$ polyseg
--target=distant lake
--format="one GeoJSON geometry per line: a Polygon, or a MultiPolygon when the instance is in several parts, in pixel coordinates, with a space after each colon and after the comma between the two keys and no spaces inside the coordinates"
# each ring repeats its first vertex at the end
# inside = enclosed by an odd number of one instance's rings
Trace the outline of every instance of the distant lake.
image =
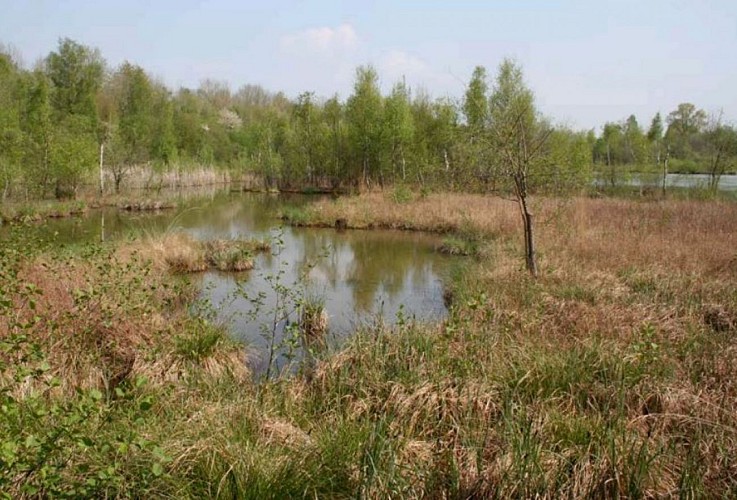
{"type": "MultiPolygon", "coordinates": [[[[669,173],[666,177],[666,187],[694,188],[708,188],[711,177],[707,174],[675,174],[669,173]]],[[[629,178],[619,179],[618,183],[633,186],[643,186],[647,185],[658,186],[662,186],[662,175],[654,174],[633,174],[629,178]]],[[[721,176],[718,187],[719,190],[728,191],[737,191],[737,175],[731,174],[721,176]]],[[[599,186],[606,186],[608,181],[605,174],[597,176],[595,184],[599,186]]]]}

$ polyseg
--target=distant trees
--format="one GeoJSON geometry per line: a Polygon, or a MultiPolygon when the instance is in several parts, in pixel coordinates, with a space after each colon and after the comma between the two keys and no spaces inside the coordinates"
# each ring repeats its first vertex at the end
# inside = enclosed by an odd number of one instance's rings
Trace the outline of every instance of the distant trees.
{"type": "Polygon", "coordinates": [[[708,187],[713,190],[717,189],[720,177],[726,172],[737,168],[737,153],[732,146],[735,129],[732,125],[724,122],[721,113],[709,115],[691,103],[680,103],[664,120],[659,112],[653,117],[646,134],[642,131],[634,115],[619,123],[608,122],[604,125],[592,148],[593,159],[604,182],[614,187],[631,174],[641,175],[651,172],[659,172],[663,193],[666,193],[666,179],[669,172],[690,173],[704,173],[710,176],[708,187]]]}
{"type": "Polygon", "coordinates": [[[402,181],[407,182],[407,158],[414,134],[414,122],[410,107],[410,96],[406,85],[402,82],[395,85],[390,95],[385,99],[383,129],[383,139],[385,143],[385,163],[390,166],[392,182],[402,181]]]}
{"type": "Polygon", "coordinates": [[[58,198],[76,196],[77,190],[85,175],[94,166],[97,153],[97,123],[96,96],[102,82],[104,64],[99,52],[79,44],[69,39],[64,39],[59,42],[58,49],[47,57],[45,62],[46,72],[52,84],[51,98],[52,112],[56,127],[50,157],[51,168],[55,176],[55,193],[58,198]]]}
{"type": "Polygon", "coordinates": [[[110,155],[111,159],[109,163],[113,178],[115,191],[118,192],[124,177],[132,166],[140,165],[149,161],[154,151],[153,133],[155,124],[158,118],[154,113],[154,92],[152,83],[142,68],[125,61],[112,77],[113,90],[116,103],[113,122],[109,132],[113,146],[114,155],[110,155]]]}
{"type": "Polygon", "coordinates": [[[21,119],[22,83],[17,65],[10,54],[0,51],[0,199],[5,199],[9,194],[13,178],[18,175],[21,165],[21,160],[23,152],[23,137],[20,130],[21,119]]]}
{"type": "Polygon", "coordinates": [[[656,169],[660,169],[662,161],[662,192],[664,196],[666,192],[669,154],[667,150],[663,159],[663,124],[661,114],[658,112],[653,118],[646,137],[649,145],[650,155],[651,161],[654,162],[656,169]]]}
{"type": "Polygon", "coordinates": [[[728,169],[737,167],[737,130],[733,127],[723,123],[722,113],[721,112],[708,118],[703,128],[702,140],[699,148],[705,160],[710,178],[709,183],[709,187],[712,191],[716,191],[721,177],[728,169]]]}
{"type": "Polygon", "coordinates": [[[346,115],[352,149],[355,153],[355,163],[360,173],[360,180],[363,185],[370,185],[371,181],[382,174],[380,167],[379,155],[381,142],[381,129],[383,110],[383,100],[379,88],[378,75],[373,67],[369,66],[357,68],[353,94],[348,99],[346,106],[346,115]]]}
{"type": "Polygon", "coordinates": [[[682,103],[678,105],[677,109],[667,115],[666,122],[668,126],[665,135],[664,139],[671,157],[680,162],[680,166],[688,170],[695,170],[697,162],[695,149],[698,136],[703,130],[707,117],[706,113],[690,103],[682,103]]]}
{"type": "Polygon", "coordinates": [[[126,62],[116,68],[108,68],[98,51],[65,38],[33,71],[24,69],[10,51],[0,46],[0,201],[12,195],[73,197],[82,183],[112,178],[109,189],[121,190],[136,166],[149,171],[160,168],[183,169],[190,165],[230,170],[231,176],[260,180],[267,188],[320,187],[366,187],[402,182],[456,189],[514,193],[514,176],[509,174],[510,146],[502,137],[513,130],[529,147],[544,129],[546,139],[530,159],[525,191],[557,192],[587,182],[592,162],[604,182],[615,187],[634,172],[657,171],[697,171],[711,174],[713,187],[721,175],[734,167],[733,126],[719,117],[711,117],[691,103],[683,103],[665,117],[656,115],[645,132],[635,116],[604,124],[598,135],[593,131],[583,134],[552,125],[533,109],[534,119],[505,128],[502,110],[513,101],[509,89],[516,88],[522,94],[521,70],[507,60],[501,65],[492,89],[484,66],[474,68],[462,100],[434,99],[421,89],[412,89],[403,82],[393,82],[387,94],[382,93],[378,73],[370,66],[358,67],[350,96],[323,99],[308,91],[292,99],[251,84],[232,92],[226,83],[206,79],[198,88],[170,90],[133,63],[126,62]]]}
{"type": "Polygon", "coordinates": [[[489,116],[488,89],[487,76],[486,69],[482,66],[476,66],[466,90],[463,102],[463,110],[468,128],[472,133],[479,133],[486,128],[489,116]]]}
{"type": "Polygon", "coordinates": [[[51,90],[51,85],[45,74],[40,71],[35,71],[31,76],[28,83],[21,130],[24,135],[24,175],[29,184],[40,190],[41,197],[45,197],[54,179],[54,173],[51,167],[51,150],[54,139],[54,125],[52,121],[50,96],[51,90]]]}

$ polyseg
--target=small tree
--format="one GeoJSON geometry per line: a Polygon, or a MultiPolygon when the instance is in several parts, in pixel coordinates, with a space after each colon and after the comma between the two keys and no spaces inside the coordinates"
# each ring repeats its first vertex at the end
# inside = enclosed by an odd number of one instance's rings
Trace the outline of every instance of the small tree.
{"type": "Polygon", "coordinates": [[[490,98],[488,135],[498,171],[498,176],[511,182],[511,189],[519,209],[523,225],[526,268],[532,276],[537,276],[537,269],[533,217],[529,205],[529,197],[533,185],[539,188],[545,187],[559,191],[589,182],[590,173],[587,168],[592,162],[585,134],[576,134],[566,130],[552,127],[550,123],[540,117],[535,107],[533,93],[524,83],[521,68],[508,58],[501,63],[494,87],[490,98]]]}
{"type": "MultiPolygon", "coordinates": [[[[650,145],[652,156],[655,162],[655,166],[659,169],[661,165],[661,161],[663,140],[663,124],[661,115],[658,111],[654,117],[647,133],[647,139],[650,145]]],[[[666,193],[666,184],[668,169],[668,164],[667,151],[666,156],[662,163],[662,192],[664,197],[666,193]]]]}
{"type": "Polygon", "coordinates": [[[413,118],[410,107],[409,92],[404,83],[398,83],[394,87],[390,96],[386,97],[383,128],[384,138],[387,145],[386,150],[392,170],[392,180],[396,182],[398,166],[401,166],[401,178],[403,182],[407,180],[406,151],[411,143],[414,132],[413,118]]]}
{"type": "Polygon", "coordinates": [[[120,91],[117,114],[120,120],[117,128],[119,153],[117,160],[110,163],[114,181],[115,193],[119,192],[122,181],[132,167],[148,161],[152,147],[152,137],[154,118],[152,112],[154,95],[151,81],[143,69],[126,62],[120,67],[116,76],[120,91]]]}
{"type": "Polygon", "coordinates": [[[23,162],[26,164],[25,181],[30,185],[36,186],[40,193],[41,197],[45,197],[53,180],[53,174],[51,164],[51,149],[53,140],[52,110],[50,100],[50,85],[46,76],[41,72],[34,72],[26,98],[21,125],[23,129],[25,141],[23,162]]]}
{"type": "Polygon", "coordinates": [[[737,155],[737,130],[730,126],[723,123],[722,118],[722,112],[718,114],[710,117],[705,127],[703,134],[703,140],[707,165],[710,178],[709,183],[710,190],[714,192],[717,190],[721,177],[734,162],[737,155]]]}
{"type": "MultiPolygon", "coordinates": [[[[351,145],[356,158],[360,161],[360,178],[363,185],[368,185],[374,174],[379,172],[380,168],[379,162],[381,127],[383,112],[383,99],[379,90],[378,75],[372,66],[362,67],[357,68],[353,94],[348,99],[346,106],[346,117],[349,127],[349,136],[351,140],[351,145]]],[[[356,171],[354,178],[358,177],[356,171]]]]}
{"type": "Polygon", "coordinates": [[[499,167],[503,176],[512,180],[513,193],[519,208],[524,230],[525,260],[527,269],[533,277],[537,275],[537,268],[534,235],[533,217],[528,205],[529,187],[529,177],[532,171],[543,158],[545,153],[545,148],[551,133],[551,128],[537,116],[533,94],[524,83],[521,68],[508,58],[501,63],[491,96],[489,109],[491,137],[492,144],[498,155],[499,167]]]}

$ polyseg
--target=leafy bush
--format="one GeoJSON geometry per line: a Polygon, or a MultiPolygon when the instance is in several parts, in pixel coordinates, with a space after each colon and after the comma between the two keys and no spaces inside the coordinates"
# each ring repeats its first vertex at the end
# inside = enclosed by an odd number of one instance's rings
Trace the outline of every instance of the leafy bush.
{"type": "Polygon", "coordinates": [[[403,184],[398,184],[392,191],[391,197],[394,202],[398,204],[403,204],[411,202],[413,199],[413,194],[410,188],[403,184]]]}

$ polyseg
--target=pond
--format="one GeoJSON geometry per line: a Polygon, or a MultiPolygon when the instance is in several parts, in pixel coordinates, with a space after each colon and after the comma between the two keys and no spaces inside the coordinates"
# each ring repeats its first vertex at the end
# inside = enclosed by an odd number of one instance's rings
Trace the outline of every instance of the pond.
{"type": "MultiPolygon", "coordinates": [[[[360,231],[282,227],[277,215],[285,204],[298,205],[312,202],[315,197],[241,193],[214,192],[209,195],[180,203],[178,209],[146,213],[131,213],[112,208],[91,211],[84,217],[53,220],[37,227],[38,231],[54,236],[59,243],[74,243],[125,238],[137,235],[154,235],[166,231],[189,233],[198,239],[235,238],[269,238],[272,243],[272,251],[261,254],[255,259],[255,269],[244,273],[209,272],[191,277],[199,284],[205,309],[219,321],[226,323],[233,337],[243,341],[248,346],[251,367],[255,374],[263,373],[268,365],[268,347],[273,339],[279,346],[276,365],[284,365],[290,357],[290,334],[285,334],[285,327],[298,321],[293,301],[303,299],[323,303],[328,316],[328,342],[334,346],[363,325],[379,322],[390,324],[411,319],[426,321],[437,320],[446,314],[442,282],[457,259],[438,254],[435,250],[440,237],[423,233],[382,230],[360,231]],[[286,321],[273,322],[277,308],[279,313],[292,312],[286,321]]],[[[298,347],[292,354],[302,356],[298,347]]]]}

